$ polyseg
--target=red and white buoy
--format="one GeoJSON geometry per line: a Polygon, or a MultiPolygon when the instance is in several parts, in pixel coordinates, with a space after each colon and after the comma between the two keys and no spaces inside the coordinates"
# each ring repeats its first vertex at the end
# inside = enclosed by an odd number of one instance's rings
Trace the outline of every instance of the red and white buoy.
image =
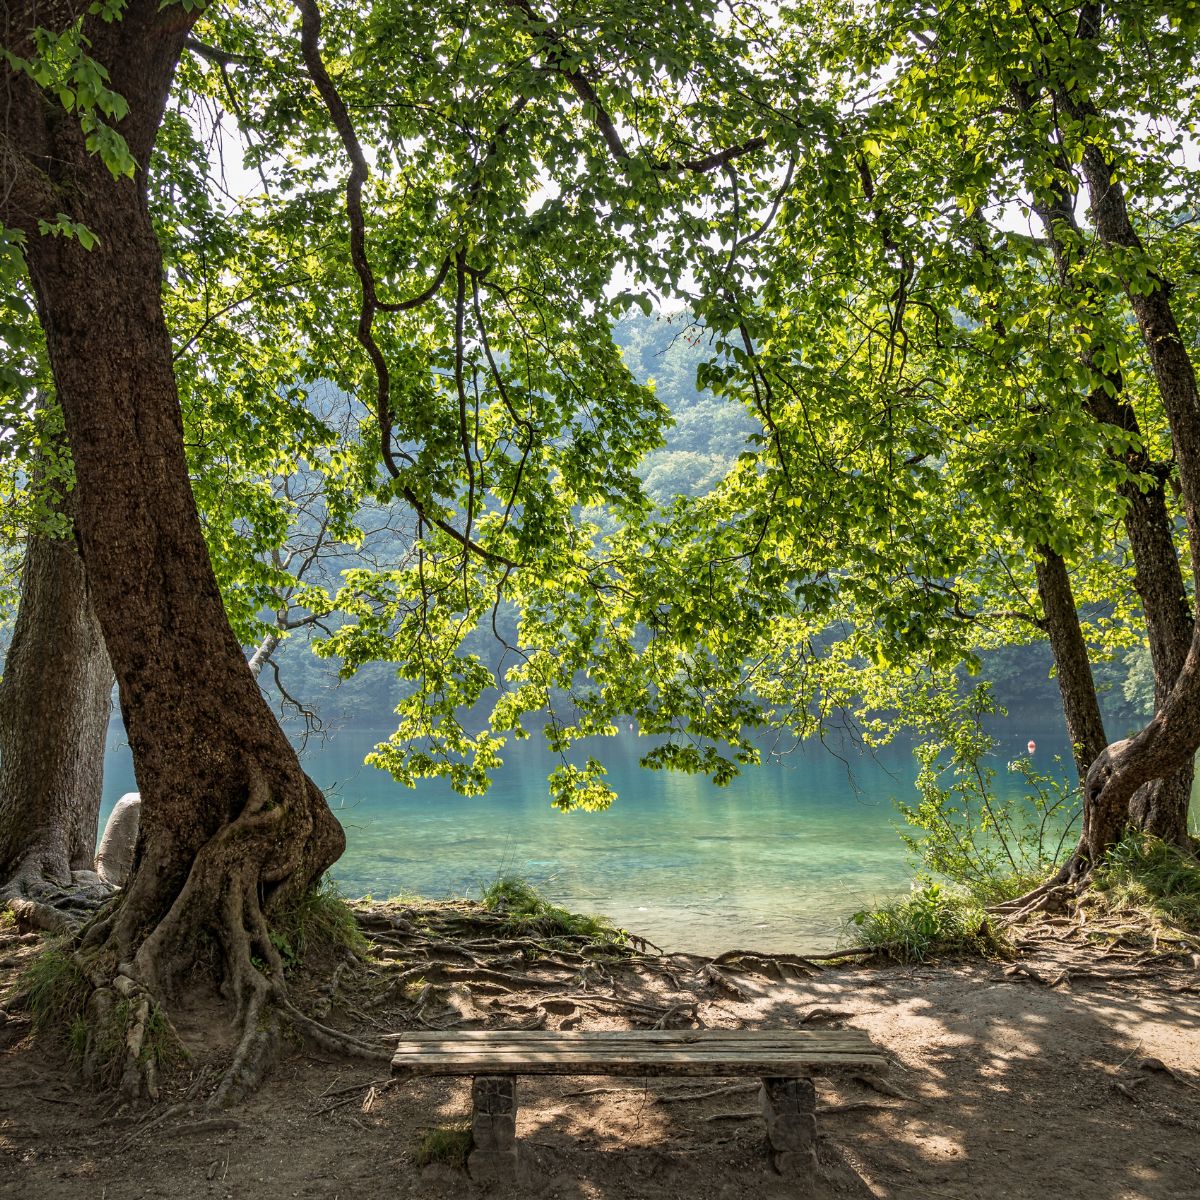
{"type": "Polygon", "coordinates": [[[1027,744],[1027,753],[1032,755],[1036,752],[1037,746],[1035,741],[1031,739],[1027,744]]]}

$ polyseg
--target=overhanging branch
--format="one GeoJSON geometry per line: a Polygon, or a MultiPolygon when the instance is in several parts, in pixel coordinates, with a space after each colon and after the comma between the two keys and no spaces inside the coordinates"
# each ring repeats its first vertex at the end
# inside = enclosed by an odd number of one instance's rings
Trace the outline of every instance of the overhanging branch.
{"type": "MultiPolygon", "coordinates": [[[[361,189],[369,176],[368,164],[346,106],[323,61],[320,48],[321,16],[315,0],[294,0],[301,17],[301,47],[307,71],[322,100],[352,166],[345,189],[350,232],[351,261],[360,282],[361,300],[356,336],[372,364],[376,379],[375,413],[381,441],[381,453],[386,468],[397,484],[397,491],[419,516],[480,558],[506,566],[517,565],[487,549],[443,519],[428,512],[415,492],[402,481],[402,471],[392,437],[391,385],[389,368],[372,330],[377,311],[400,311],[416,307],[434,297],[449,271],[449,259],[445,260],[434,282],[416,297],[396,305],[382,305],[378,297],[374,274],[366,250],[366,232],[361,189]]],[[[412,466],[414,460],[400,452],[412,466]]]]}

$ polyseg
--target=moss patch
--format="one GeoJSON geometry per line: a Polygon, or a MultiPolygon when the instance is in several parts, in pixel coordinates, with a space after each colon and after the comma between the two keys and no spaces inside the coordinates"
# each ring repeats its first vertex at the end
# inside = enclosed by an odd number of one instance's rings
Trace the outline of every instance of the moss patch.
{"type": "Polygon", "coordinates": [[[469,1123],[460,1122],[452,1125],[429,1130],[424,1133],[412,1151],[411,1158],[414,1165],[420,1169],[435,1163],[462,1170],[466,1168],[467,1158],[472,1146],[472,1135],[469,1123]]]}

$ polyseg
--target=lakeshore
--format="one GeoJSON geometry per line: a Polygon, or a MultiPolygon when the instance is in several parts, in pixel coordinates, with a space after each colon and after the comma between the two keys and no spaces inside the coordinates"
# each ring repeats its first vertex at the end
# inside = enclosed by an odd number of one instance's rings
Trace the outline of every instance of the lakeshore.
{"type": "MultiPolygon", "coordinates": [[[[835,965],[782,978],[722,965],[725,988],[699,972],[696,956],[638,957],[610,965],[610,982],[548,1004],[546,996],[560,990],[547,967],[545,988],[494,995],[423,985],[376,1004],[387,971],[345,984],[330,1019],[382,1045],[407,1027],[489,1028],[545,1022],[588,1028],[642,1027],[677,1007],[675,1022],[726,1028],[862,1028],[889,1055],[893,1068],[886,1080],[860,1077],[820,1082],[820,1170],[813,1200],[1027,1200],[1049,1194],[1065,1200],[1175,1200],[1200,1190],[1200,1156],[1195,1098],[1200,1087],[1200,995],[1196,967],[1183,960],[1141,966],[1085,946],[1067,922],[1039,921],[1024,932],[1018,959],[904,966],[835,965]]],[[[230,1033],[218,1010],[192,1006],[179,1025],[193,1055],[151,1108],[133,1109],[80,1093],[68,1066],[33,1046],[24,1014],[0,1014],[0,1196],[6,1200],[128,1200],[185,1195],[226,1200],[262,1194],[364,1200],[451,1200],[487,1194],[452,1164],[413,1162],[430,1129],[456,1127],[469,1110],[469,1080],[392,1081],[386,1069],[293,1047],[256,1095],[228,1112],[211,1113],[202,1102],[230,1033]]],[[[521,1194],[561,1200],[779,1200],[794,1194],[766,1165],[754,1083],[550,1078],[524,1081],[518,1130],[533,1176],[521,1194]]],[[[19,935],[10,927],[0,932],[0,988],[42,945],[39,935],[19,935]]],[[[439,911],[375,906],[365,923],[380,928],[379,911],[428,925],[439,911]]],[[[306,1008],[320,1000],[317,982],[296,980],[297,1000],[306,1008]]],[[[411,955],[399,955],[392,968],[411,966],[411,955]]]]}
{"type": "MultiPolygon", "coordinates": [[[[602,913],[659,945],[713,956],[733,945],[762,950],[829,950],[843,941],[851,914],[909,889],[914,866],[900,838],[896,799],[915,801],[916,764],[908,746],[898,744],[867,755],[851,742],[806,744],[782,759],[766,759],[722,789],[703,778],[641,769],[636,762],[652,742],[626,732],[583,748],[603,756],[620,797],[608,812],[561,814],[551,809],[544,780],[556,761],[535,739],[505,747],[505,762],[487,796],[460,797],[441,781],[426,781],[411,791],[362,761],[383,732],[347,728],[325,743],[311,742],[303,761],[347,831],[347,851],[330,872],[342,893],[350,897],[414,894],[436,898],[477,897],[498,875],[520,874],[550,899],[572,911],[602,913]]],[[[1060,721],[1013,720],[997,729],[996,792],[1021,791],[1022,779],[1005,771],[1006,760],[1024,753],[1029,737],[1037,737],[1039,769],[1052,770],[1066,749],[1060,721]]],[[[110,739],[102,821],[118,796],[135,786],[127,753],[121,754],[119,726],[110,739]]]]}

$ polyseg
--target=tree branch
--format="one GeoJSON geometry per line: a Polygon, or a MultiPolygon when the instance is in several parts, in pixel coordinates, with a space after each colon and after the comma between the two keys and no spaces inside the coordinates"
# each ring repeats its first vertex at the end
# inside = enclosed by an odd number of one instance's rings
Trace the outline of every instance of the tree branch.
{"type": "Polygon", "coordinates": [[[185,48],[195,53],[206,60],[223,67],[231,65],[242,65],[253,66],[261,64],[262,59],[231,52],[212,46],[190,36],[184,43],[185,48]]]}
{"type": "MultiPolygon", "coordinates": [[[[345,103],[325,67],[320,48],[321,16],[315,0],[294,0],[301,17],[301,46],[306,68],[328,112],[352,166],[345,189],[350,231],[351,260],[360,282],[361,302],[356,337],[371,361],[377,381],[375,410],[385,468],[397,483],[397,491],[421,517],[480,558],[506,566],[517,565],[487,549],[438,516],[429,513],[413,490],[401,481],[402,472],[392,438],[391,388],[389,367],[373,333],[374,316],[382,308],[377,294],[374,274],[366,252],[366,234],[361,189],[369,175],[368,165],[345,103]]],[[[399,306],[412,308],[433,298],[449,270],[448,259],[431,286],[419,295],[399,306]]],[[[390,305],[383,311],[400,311],[390,305]]],[[[415,460],[404,454],[411,466],[415,460]]]]}

